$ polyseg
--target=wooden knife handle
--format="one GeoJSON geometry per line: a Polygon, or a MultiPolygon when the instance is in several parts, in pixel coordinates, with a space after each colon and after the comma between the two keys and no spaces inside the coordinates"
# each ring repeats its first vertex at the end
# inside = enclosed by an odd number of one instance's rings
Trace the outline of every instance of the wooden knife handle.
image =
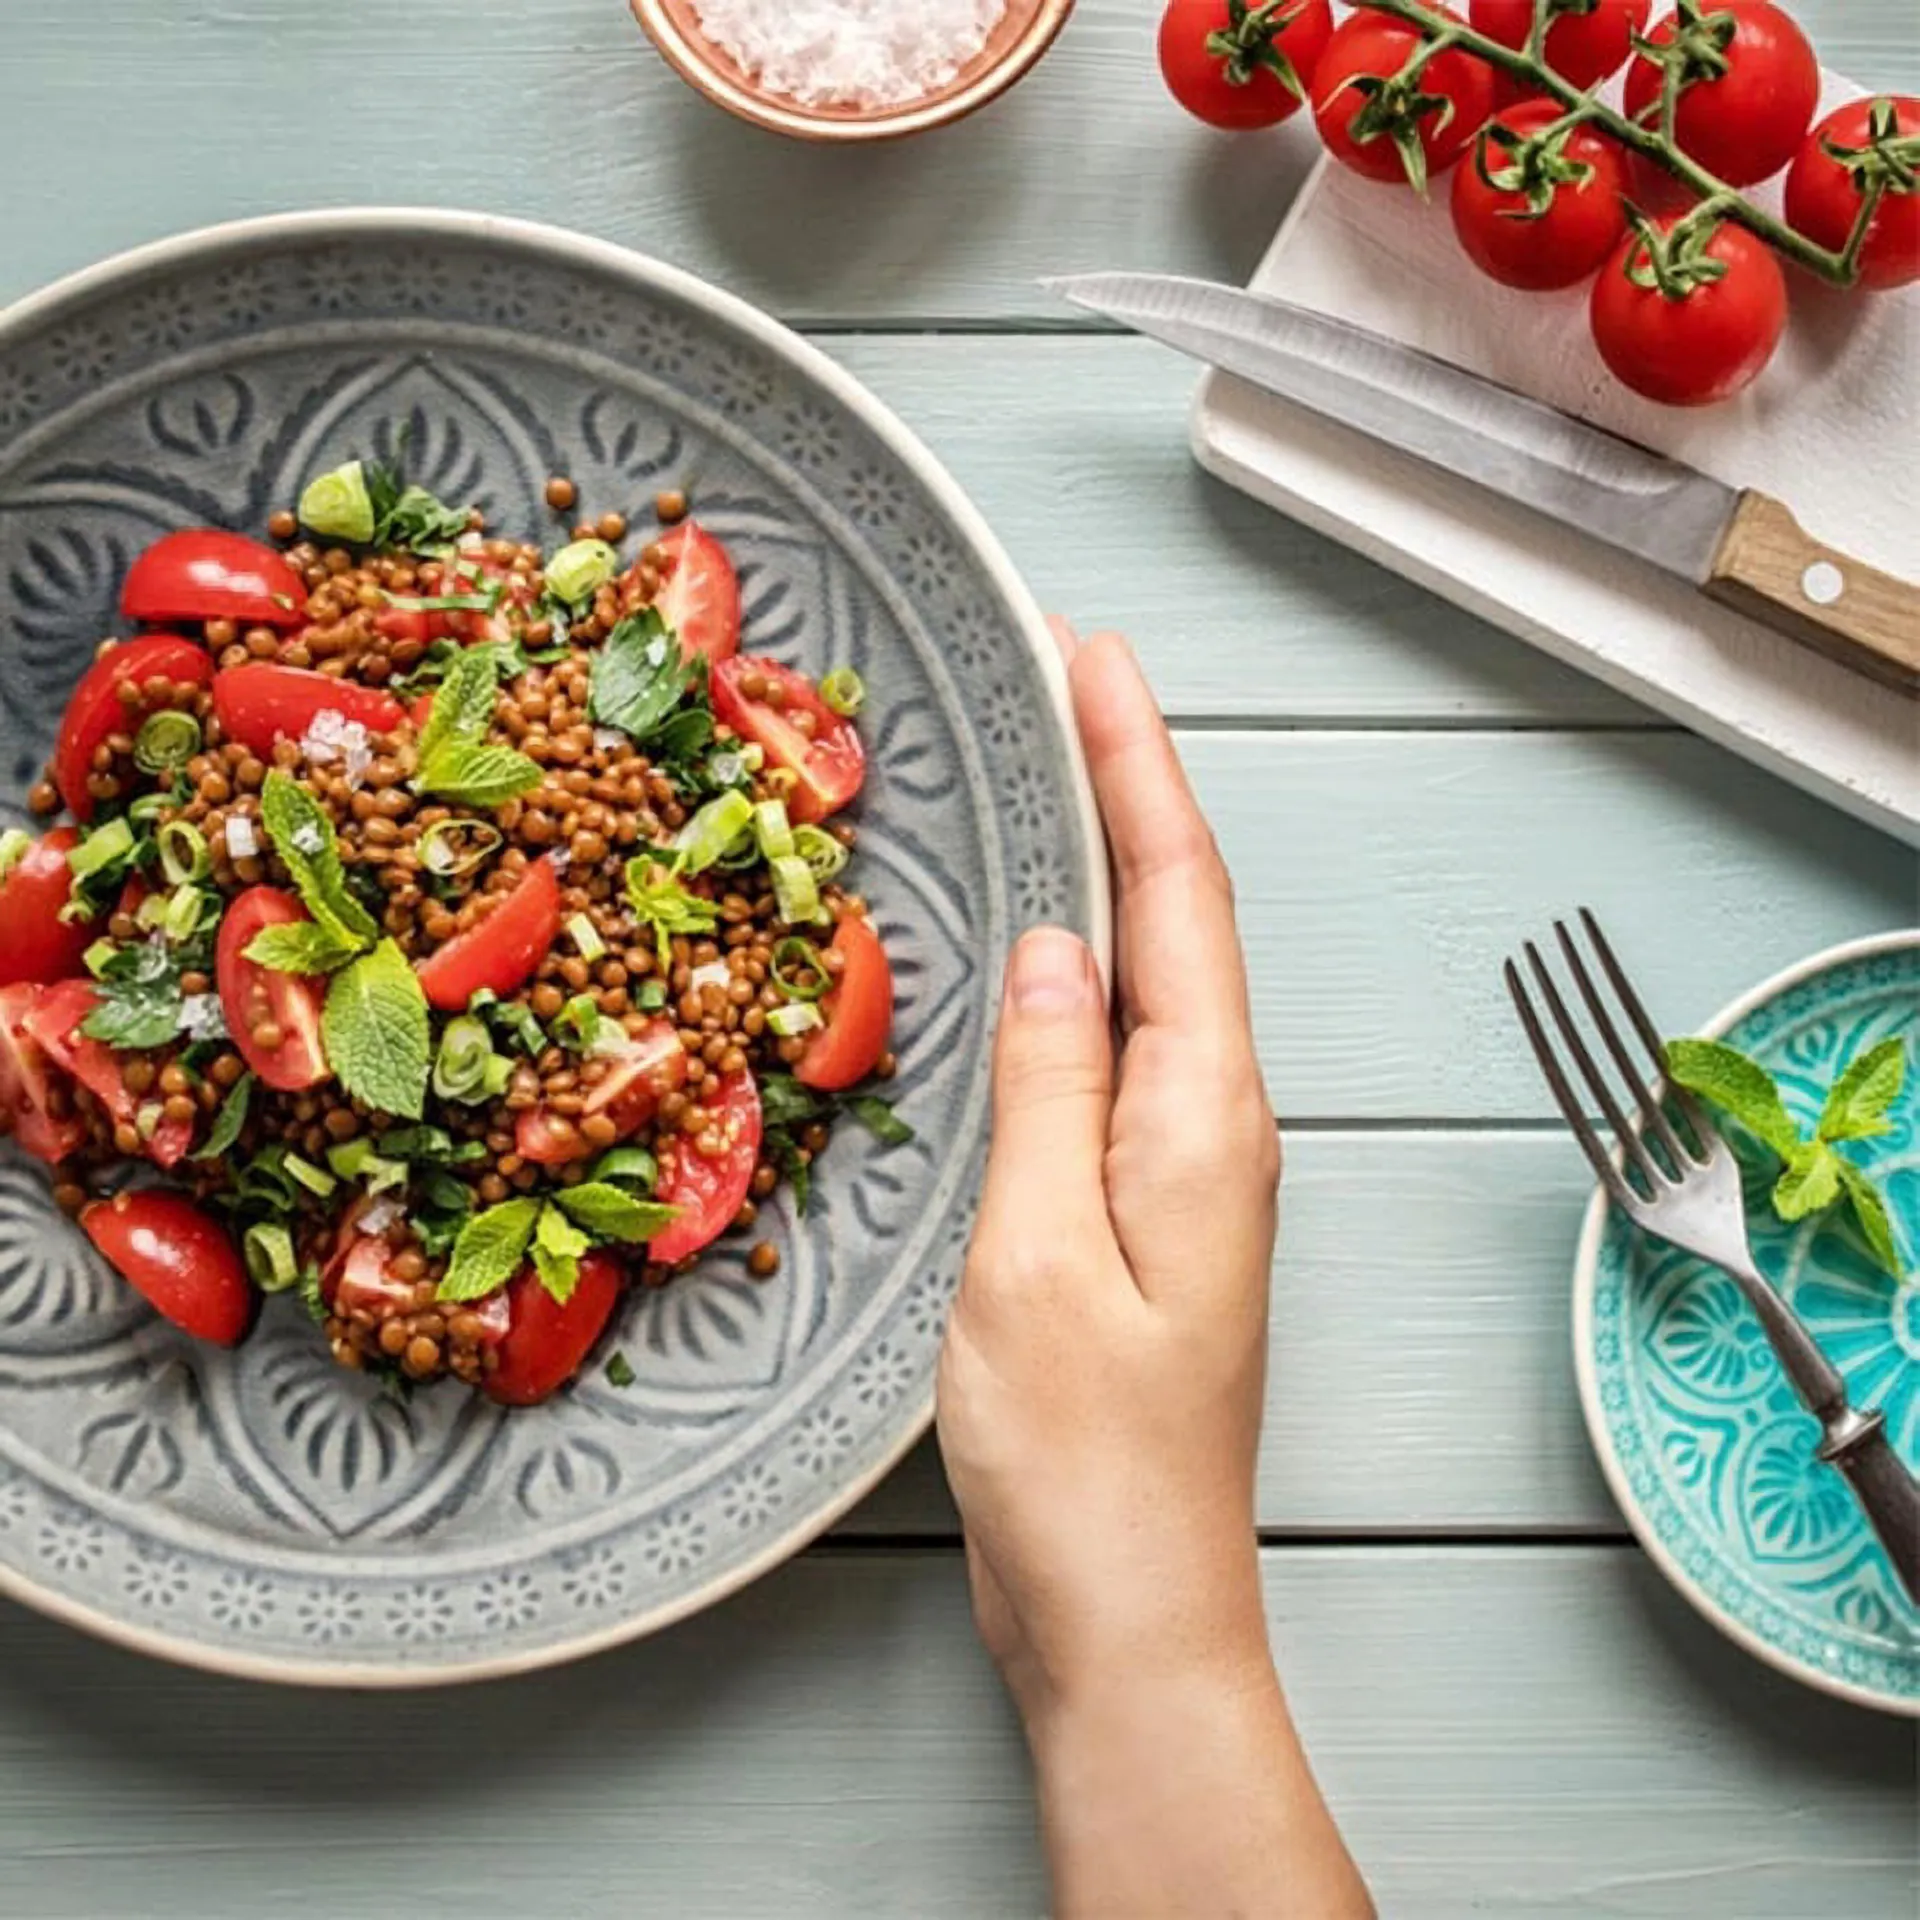
{"type": "Polygon", "coordinates": [[[1807,536],[1787,507],[1763,493],[1743,491],[1713,559],[1705,589],[1711,597],[1911,697],[1920,696],[1920,588],[1868,566],[1807,536]]]}

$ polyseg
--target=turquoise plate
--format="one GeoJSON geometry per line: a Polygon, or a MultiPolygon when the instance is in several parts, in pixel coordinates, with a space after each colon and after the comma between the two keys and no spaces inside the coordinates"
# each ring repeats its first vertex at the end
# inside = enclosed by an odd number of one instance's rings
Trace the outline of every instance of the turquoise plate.
{"type": "MultiPolygon", "coordinates": [[[[1920,1715],[1920,1621],[1837,1471],[1814,1459],[1817,1425],[1797,1400],[1734,1284],[1717,1269],[1634,1228],[1595,1191],[1580,1246],[1575,1279],[1575,1360],[1588,1428],[1615,1496],[1649,1554],[1686,1597],[1730,1637],[1786,1673],[1845,1699],[1910,1716],[1920,1715]]],[[[1785,1226],[1765,1203],[1774,1172],[1754,1149],[1747,1186],[1754,1256],[1844,1372],[1856,1405],[1883,1409],[1894,1445],[1911,1465],[1920,1454],[1920,1101],[1920,932],[1910,931],[1836,947],[1765,983],[1717,1017],[1706,1030],[1755,1056],[1778,1078],[1795,1121],[1810,1127],[1829,1085],[1854,1054],[1892,1035],[1906,1038],[1912,1065],[1888,1134],[1850,1149],[1882,1182],[1908,1272],[1898,1284],[1876,1266],[1849,1221],[1828,1217],[1785,1226]]]]}

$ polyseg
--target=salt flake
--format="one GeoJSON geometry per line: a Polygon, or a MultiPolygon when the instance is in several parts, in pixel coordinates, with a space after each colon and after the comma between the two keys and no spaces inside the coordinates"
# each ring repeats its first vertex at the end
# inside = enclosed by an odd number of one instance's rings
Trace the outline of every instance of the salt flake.
{"type": "Polygon", "coordinates": [[[260,850],[252,819],[242,815],[232,815],[227,819],[225,827],[225,843],[229,857],[236,860],[256,856],[260,850]]]}

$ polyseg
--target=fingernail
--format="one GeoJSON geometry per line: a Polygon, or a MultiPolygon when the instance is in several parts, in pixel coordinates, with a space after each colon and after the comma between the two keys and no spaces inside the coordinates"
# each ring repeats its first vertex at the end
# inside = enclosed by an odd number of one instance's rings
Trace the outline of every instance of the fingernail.
{"type": "Polygon", "coordinates": [[[1079,650],[1080,642],[1077,634],[1070,622],[1058,615],[1050,615],[1047,622],[1050,632],[1063,659],[1070,664],[1079,650]]]}
{"type": "Polygon", "coordinates": [[[1074,936],[1058,928],[1039,928],[1024,935],[1013,950],[1008,987],[1015,1008],[1024,1015],[1054,1016],[1080,1010],[1090,998],[1092,987],[1083,944],[1074,936]]]}

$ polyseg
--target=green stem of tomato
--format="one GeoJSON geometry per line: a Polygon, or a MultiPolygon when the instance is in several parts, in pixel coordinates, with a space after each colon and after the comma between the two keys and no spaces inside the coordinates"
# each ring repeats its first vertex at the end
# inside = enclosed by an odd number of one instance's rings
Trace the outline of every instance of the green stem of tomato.
{"type": "MultiPolygon", "coordinates": [[[[1571,85],[1534,52],[1510,48],[1422,0],[1356,0],[1360,8],[1401,20],[1522,79],[1613,137],[1620,144],[1651,159],[1690,188],[1700,200],[1714,202],[1721,216],[1760,238],[1778,253],[1826,281],[1842,286],[1854,283],[1870,199],[1863,195],[1863,207],[1847,246],[1837,252],[1819,246],[1697,163],[1676,146],[1669,123],[1677,79],[1670,70],[1662,98],[1662,129],[1647,128],[1571,85]]],[[[1436,44],[1408,62],[1415,73],[1439,48],[1436,44]]],[[[1543,1],[1536,0],[1536,21],[1543,1]]]]}
{"type": "Polygon", "coordinates": [[[1555,15],[1556,10],[1552,0],[1534,0],[1531,23],[1525,45],[1525,52],[1528,58],[1537,62],[1543,62],[1545,37],[1555,15]]]}
{"type": "Polygon", "coordinates": [[[1884,176],[1872,180],[1862,192],[1861,203],[1840,256],[1850,282],[1857,274],[1859,257],[1873,219],[1888,188],[1888,181],[1884,176]]]}

